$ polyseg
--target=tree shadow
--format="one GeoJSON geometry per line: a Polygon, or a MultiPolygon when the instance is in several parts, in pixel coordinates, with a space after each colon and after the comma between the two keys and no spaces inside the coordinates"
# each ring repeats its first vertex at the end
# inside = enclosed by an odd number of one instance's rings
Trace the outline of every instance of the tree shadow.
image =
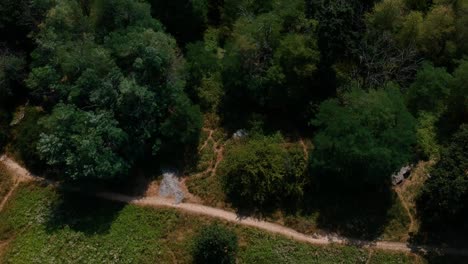
{"type": "Polygon", "coordinates": [[[464,248],[468,248],[468,222],[466,222],[466,218],[460,217],[460,221],[461,223],[457,223],[448,221],[435,223],[429,222],[425,219],[431,217],[426,215],[419,215],[420,223],[421,223],[419,229],[417,233],[411,235],[409,242],[413,244],[417,244],[442,245],[454,248],[458,248],[460,249],[464,248]]]}
{"type": "Polygon", "coordinates": [[[125,203],[112,202],[79,192],[67,190],[63,190],[60,194],[60,198],[57,203],[52,206],[52,209],[46,221],[46,231],[52,233],[65,228],[69,228],[75,231],[81,232],[87,235],[104,234],[108,233],[114,220],[118,217],[120,211],[125,207],[125,203]]]}
{"type": "Polygon", "coordinates": [[[425,263],[430,264],[464,264],[468,263],[468,256],[457,256],[453,255],[434,252],[424,255],[424,257],[425,263]]]}
{"type": "Polygon", "coordinates": [[[333,231],[341,235],[349,237],[354,237],[364,239],[376,239],[382,234],[386,225],[389,221],[388,211],[392,205],[392,199],[390,191],[383,193],[375,193],[337,194],[333,196],[327,195],[322,195],[318,200],[317,208],[319,212],[319,216],[317,220],[317,226],[321,229],[333,231]]]}
{"type": "Polygon", "coordinates": [[[314,223],[318,229],[338,234],[338,235],[352,238],[368,240],[373,240],[382,235],[387,225],[391,219],[389,212],[396,198],[394,193],[390,189],[382,191],[347,192],[342,190],[332,190],[328,188],[319,191],[311,192],[305,197],[303,201],[296,206],[291,203],[283,205],[283,209],[286,214],[290,216],[300,216],[306,219],[314,219],[309,221],[314,223]]]}

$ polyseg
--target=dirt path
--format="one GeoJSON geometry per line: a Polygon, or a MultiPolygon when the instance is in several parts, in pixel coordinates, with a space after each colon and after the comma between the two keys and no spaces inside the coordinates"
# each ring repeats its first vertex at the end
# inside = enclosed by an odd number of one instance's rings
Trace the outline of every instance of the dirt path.
{"type": "MultiPolygon", "coordinates": [[[[363,248],[378,249],[405,252],[415,252],[424,253],[430,251],[436,251],[441,253],[468,256],[468,249],[458,249],[410,245],[406,243],[382,241],[370,241],[351,239],[340,237],[334,235],[316,236],[305,235],[294,230],[280,225],[264,221],[249,217],[239,217],[237,214],[220,209],[192,203],[185,203],[175,204],[173,199],[169,199],[160,197],[147,197],[139,198],[115,193],[101,192],[94,195],[103,199],[144,206],[174,208],[186,212],[220,219],[237,224],[261,229],[268,232],[285,236],[295,240],[316,245],[344,244],[358,246],[363,248]]],[[[8,157],[1,157],[0,162],[4,163],[7,168],[19,178],[23,180],[35,180],[42,181],[43,179],[37,177],[33,177],[30,173],[8,157]]]]}
{"type": "Polygon", "coordinates": [[[14,161],[6,156],[7,155],[2,155],[0,158],[0,162],[2,162],[10,172],[10,174],[14,177],[13,180],[13,185],[12,187],[0,203],[0,212],[1,212],[11,196],[14,192],[21,182],[31,180],[33,179],[28,171],[23,168],[18,164],[14,161]]]}
{"type": "Polygon", "coordinates": [[[304,156],[307,161],[309,159],[309,155],[308,150],[306,143],[305,143],[303,138],[300,138],[299,142],[303,150],[304,156]]]}
{"type": "Polygon", "coordinates": [[[14,192],[15,190],[18,186],[20,182],[19,181],[15,181],[12,187],[0,203],[0,212],[1,212],[9,199],[14,192]]]}

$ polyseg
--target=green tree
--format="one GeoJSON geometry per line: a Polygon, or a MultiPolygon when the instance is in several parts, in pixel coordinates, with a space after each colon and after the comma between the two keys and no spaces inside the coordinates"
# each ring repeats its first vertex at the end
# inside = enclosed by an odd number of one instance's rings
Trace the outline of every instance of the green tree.
{"type": "Polygon", "coordinates": [[[232,231],[218,224],[212,224],[212,225],[204,227],[195,238],[194,243],[193,254],[192,252],[194,263],[201,264],[232,264],[236,263],[236,255],[238,248],[238,240],[236,234],[232,231]]]}
{"type": "Polygon", "coordinates": [[[123,175],[127,172],[129,165],[118,153],[127,142],[128,138],[125,132],[121,129],[117,127],[117,122],[107,112],[95,113],[82,111],[73,106],[67,105],[57,105],[50,116],[48,116],[41,120],[41,124],[44,128],[44,133],[41,134],[37,147],[39,151],[41,158],[65,174],[64,178],[73,180],[84,179],[94,180],[99,179],[108,179],[123,175]]]}
{"type": "Polygon", "coordinates": [[[417,142],[421,152],[424,156],[424,158],[429,158],[438,159],[440,152],[440,147],[438,143],[438,139],[436,123],[438,121],[438,117],[433,114],[425,112],[421,112],[418,118],[418,122],[416,130],[417,142]]]}
{"type": "MultiPolygon", "coordinates": [[[[127,138],[127,144],[109,148],[100,149],[96,146],[101,138],[90,142],[91,146],[100,156],[103,162],[102,168],[98,168],[98,164],[88,164],[92,169],[82,174],[78,173],[78,163],[68,168],[63,160],[47,160],[56,167],[67,167],[67,177],[99,178],[98,174],[102,173],[104,178],[118,177],[136,161],[165,156],[160,150],[168,150],[182,157],[189,146],[197,143],[202,120],[199,108],[193,105],[185,92],[185,62],[176,44],[175,39],[163,32],[161,24],[151,17],[149,5],[140,1],[128,0],[111,1],[107,0],[85,1],[65,0],[57,2],[48,14],[36,36],[37,47],[32,54],[32,70],[26,82],[33,96],[46,110],[55,109],[57,104],[64,103],[85,121],[90,114],[108,121],[108,127],[120,130],[127,138]],[[114,171],[103,172],[111,162],[116,162],[114,171]]],[[[73,135],[88,132],[89,127],[77,127],[75,132],[67,130],[63,123],[50,121],[47,130],[52,132],[65,131],[60,141],[91,140],[84,137],[80,139],[73,135]]],[[[86,158],[78,147],[78,141],[75,146],[69,146],[67,160],[81,161],[86,158]]],[[[41,138],[42,143],[50,142],[41,152],[53,151],[51,144],[53,138],[41,138]]],[[[56,109],[50,118],[53,120],[59,118],[56,109]]]]}
{"type": "Polygon", "coordinates": [[[252,16],[243,15],[236,20],[233,26],[233,31],[225,46],[226,51],[223,60],[223,85],[225,92],[223,107],[226,116],[231,120],[247,120],[252,113],[274,113],[278,121],[294,121],[303,120],[307,108],[316,90],[312,89],[312,85],[320,57],[318,49],[315,29],[317,25],[315,21],[306,17],[304,1],[294,0],[293,2],[282,1],[272,2],[271,11],[252,16]],[[244,107],[242,112],[236,107],[241,100],[244,107]]]}
{"type": "Polygon", "coordinates": [[[18,89],[23,86],[23,81],[25,76],[26,60],[21,56],[17,56],[8,52],[0,53],[0,109],[5,110],[8,106],[12,106],[11,101],[14,98],[13,95],[18,93],[18,89]]]}
{"type": "Polygon", "coordinates": [[[430,176],[424,186],[418,199],[418,212],[420,212],[421,219],[424,224],[439,231],[448,229],[452,226],[463,227],[468,219],[468,208],[466,202],[468,198],[468,176],[467,172],[468,164],[468,125],[464,124],[459,129],[451,138],[449,146],[442,151],[440,160],[430,172],[430,176]]]}
{"type": "Polygon", "coordinates": [[[464,123],[468,123],[468,61],[464,60],[460,64],[453,73],[453,80],[450,85],[450,94],[446,103],[447,109],[445,116],[444,124],[445,128],[442,128],[449,134],[455,132],[460,125],[464,123]]]}
{"type": "Polygon", "coordinates": [[[434,6],[426,16],[421,26],[421,32],[417,40],[418,47],[426,56],[431,58],[436,63],[441,63],[445,62],[454,56],[456,51],[456,48],[454,40],[455,28],[455,15],[452,8],[453,7],[441,5],[439,6],[434,6]]]}
{"type": "Polygon", "coordinates": [[[321,104],[315,119],[311,123],[319,130],[314,138],[315,149],[311,155],[311,174],[320,182],[331,183],[336,187],[341,189],[354,188],[352,189],[370,188],[378,190],[390,182],[390,175],[411,159],[411,148],[415,141],[415,120],[406,108],[401,94],[395,85],[389,84],[379,89],[366,92],[358,88],[354,88],[343,95],[342,99],[330,99],[321,104]]]}
{"type": "Polygon", "coordinates": [[[408,102],[408,106],[415,114],[419,111],[424,111],[433,113],[437,115],[444,111],[446,106],[446,103],[450,93],[450,84],[452,81],[452,76],[443,68],[438,68],[426,62],[418,72],[415,80],[411,85],[408,90],[407,98],[408,102]]]}

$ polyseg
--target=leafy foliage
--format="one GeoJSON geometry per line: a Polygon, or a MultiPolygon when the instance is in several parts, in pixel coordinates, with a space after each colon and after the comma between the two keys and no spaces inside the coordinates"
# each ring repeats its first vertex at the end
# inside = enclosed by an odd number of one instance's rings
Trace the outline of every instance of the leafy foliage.
{"type": "Polygon", "coordinates": [[[317,22],[305,16],[305,5],[303,1],[296,0],[288,2],[282,1],[272,2],[271,10],[253,16],[240,16],[233,25],[232,37],[227,40],[225,47],[225,54],[223,62],[223,81],[225,90],[224,107],[225,115],[230,120],[244,116],[249,116],[251,112],[277,113],[276,118],[280,119],[282,115],[299,120],[303,118],[303,113],[312,97],[313,91],[309,85],[315,74],[320,54],[318,50],[315,30],[317,22]],[[241,100],[245,108],[244,111],[238,111],[235,107],[241,100]]]}
{"type": "Polygon", "coordinates": [[[41,155],[51,166],[66,171],[65,175],[74,179],[83,178],[102,178],[109,179],[125,173],[133,163],[147,156],[162,155],[162,150],[170,150],[174,154],[197,141],[202,121],[198,107],[192,105],[184,91],[185,82],[183,74],[184,62],[173,38],[163,32],[161,24],[151,17],[149,6],[141,2],[129,0],[110,1],[100,0],[87,4],[72,0],[58,2],[49,12],[37,37],[37,47],[33,54],[33,68],[26,82],[37,101],[49,109],[54,109],[52,115],[44,121],[46,128],[39,144],[41,155]],[[60,101],[66,104],[57,106],[60,101]]]}
{"type": "Polygon", "coordinates": [[[452,81],[452,77],[444,68],[436,68],[428,64],[424,64],[421,70],[417,73],[415,81],[411,85],[408,91],[408,104],[415,114],[418,111],[422,111],[431,112],[436,114],[441,113],[444,109],[445,103],[450,93],[450,89],[449,85],[452,81]]]}
{"type": "Polygon", "coordinates": [[[59,168],[64,172],[65,176],[75,180],[79,178],[104,179],[123,175],[128,170],[128,165],[117,153],[127,141],[127,136],[124,131],[117,127],[117,122],[108,114],[103,112],[99,113],[86,112],[69,105],[57,105],[51,115],[43,119],[41,123],[44,127],[45,133],[41,134],[38,144],[38,149],[41,156],[49,165],[53,165],[59,168]]]}
{"type": "MultiPolygon", "coordinates": [[[[220,167],[224,180],[224,186],[227,194],[234,204],[246,208],[253,209],[271,206],[276,204],[287,198],[299,198],[302,196],[305,183],[305,161],[303,153],[293,151],[289,152],[282,146],[283,140],[280,135],[270,136],[260,136],[254,137],[243,143],[241,142],[234,145],[228,151],[220,167]]],[[[289,200],[290,203],[294,201],[289,200]]]]}
{"type": "Polygon", "coordinates": [[[406,108],[401,94],[394,85],[389,84],[379,90],[371,90],[367,92],[356,88],[344,94],[341,100],[331,99],[322,103],[316,117],[311,123],[319,129],[314,138],[315,149],[311,158],[311,174],[321,181],[333,183],[339,188],[373,187],[378,189],[388,184],[392,173],[411,159],[411,148],[415,141],[415,120],[406,108]]]}
{"type": "Polygon", "coordinates": [[[198,263],[202,264],[207,263],[215,263],[226,264],[236,263],[236,256],[238,248],[238,243],[236,234],[222,226],[217,224],[212,224],[202,229],[201,231],[195,239],[194,244],[193,255],[194,263],[198,263]]]}
{"type": "Polygon", "coordinates": [[[430,177],[427,181],[418,200],[418,207],[422,216],[423,223],[427,225],[433,229],[441,231],[449,229],[453,225],[459,227],[466,228],[465,224],[468,218],[468,209],[466,205],[466,199],[468,199],[468,177],[466,169],[468,166],[468,126],[464,123],[452,137],[450,144],[447,148],[442,151],[440,160],[430,173],[430,177]]]}

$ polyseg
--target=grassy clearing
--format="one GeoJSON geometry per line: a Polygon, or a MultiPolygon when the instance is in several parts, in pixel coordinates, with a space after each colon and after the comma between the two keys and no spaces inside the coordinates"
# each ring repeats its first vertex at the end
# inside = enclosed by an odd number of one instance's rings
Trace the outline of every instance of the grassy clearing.
{"type": "MultiPolygon", "coordinates": [[[[208,218],[180,213],[174,210],[147,208],[110,202],[82,196],[75,194],[61,195],[53,188],[22,184],[7,205],[6,210],[0,214],[0,241],[11,239],[6,249],[0,255],[0,263],[190,263],[193,238],[200,229],[214,221],[208,218]]],[[[369,254],[367,250],[352,247],[336,246],[320,247],[297,242],[278,236],[272,235],[253,229],[230,225],[223,223],[236,232],[239,238],[240,249],[237,263],[366,263],[369,254]]],[[[414,263],[413,257],[400,254],[389,254],[382,252],[382,257],[386,262],[377,263],[414,263]]]]}
{"type": "Polygon", "coordinates": [[[217,174],[212,175],[209,171],[208,173],[204,173],[188,179],[186,183],[188,188],[190,192],[198,197],[202,197],[202,200],[204,204],[215,207],[226,208],[226,201],[225,196],[222,185],[221,180],[217,174]]]}
{"type": "MultiPolygon", "coordinates": [[[[408,231],[411,221],[405,209],[395,193],[389,193],[385,195],[379,194],[373,194],[361,197],[343,197],[342,193],[336,194],[332,190],[319,194],[308,194],[307,200],[298,208],[292,209],[286,205],[272,214],[262,215],[269,220],[280,223],[304,233],[310,234],[320,232],[325,230],[335,232],[345,236],[367,239],[382,239],[396,241],[405,241],[408,237],[408,231]]],[[[208,171],[189,177],[186,182],[189,191],[200,198],[204,204],[231,210],[222,186],[222,180],[219,173],[208,171]]],[[[215,158],[215,153],[213,149],[214,142],[210,139],[207,143],[201,142],[204,147],[200,153],[198,168],[199,172],[212,166],[215,158]]],[[[310,150],[313,146],[306,140],[302,142],[290,137],[284,147],[310,150]]],[[[228,140],[223,143],[226,151],[231,147],[232,141],[228,140]]]]}

